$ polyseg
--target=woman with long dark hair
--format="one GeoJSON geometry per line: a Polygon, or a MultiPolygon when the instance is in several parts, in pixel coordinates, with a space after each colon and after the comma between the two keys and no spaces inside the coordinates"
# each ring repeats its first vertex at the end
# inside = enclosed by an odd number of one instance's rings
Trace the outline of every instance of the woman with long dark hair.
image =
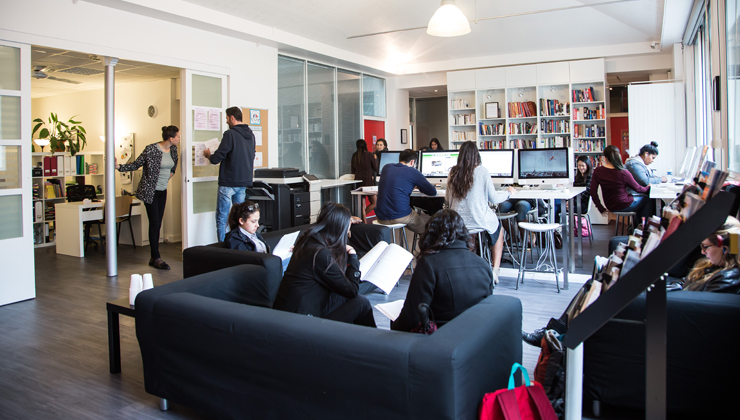
{"type": "Polygon", "coordinates": [[[150,257],[149,265],[155,268],[169,270],[170,266],[162,260],[159,250],[159,236],[167,198],[167,187],[169,179],[174,175],[177,167],[178,159],[177,145],[180,141],[179,129],[175,126],[163,126],[162,131],[162,141],[148,145],[133,163],[119,165],[116,160],[116,169],[120,172],[132,171],[143,167],[142,174],[135,196],[144,202],[149,224],[149,231],[150,257]]]}
{"type": "MultiPolygon", "coordinates": [[[[578,197],[581,201],[580,210],[581,208],[581,214],[585,214],[588,208],[590,197],[590,186],[593,169],[591,162],[588,156],[583,155],[576,158],[577,168],[573,184],[574,187],[586,187],[585,191],[581,193],[578,197]]],[[[557,199],[555,201],[555,218],[556,222],[560,223],[561,200],[557,199]]]]}
{"type": "Polygon", "coordinates": [[[632,195],[628,189],[629,188],[640,194],[648,194],[651,188],[639,185],[628,170],[626,170],[622,162],[619,149],[615,146],[610,145],[605,148],[601,157],[602,166],[596,168],[593,172],[590,188],[590,194],[593,201],[602,215],[606,215],[607,211],[618,212],[636,212],[639,218],[650,216],[652,207],[649,203],[649,198],[644,195],[632,195]],[[598,197],[598,187],[601,186],[604,205],[598,197]]]}
{"type": "Polygon", "coordinates": [[[493,274],[494,282],[498,284],[498,278],[503,250],[503,235],[501,235],[501,226],[495,212],[491,208],[489,203],[497,204],[506,201],[514,190],[511,186],[507,192],[497,193],[493,184],[490,173],[481,163],[480,153],[475,142],[464,142],[459,151],[457,165],[452,167],[449,173],[446,194],[446,200],[452,210],[457,211],[464,221],[467,230],[477,230],[482,229],[486,232],[492,252],[493,274]]]}
{"type": "MultiPolygon", "coordinates": [[[[351,173],[355,175],[355,180],[362,180],[360,186],[375,186],[375,175],[378,171],[378,161],[375,155],[368,151],[366,140],[360,139],[356,141],[357,151],[352,155],[351,162],[351,173]]],[[[369,205],[363,209],[363,220],[365,222],[366,214],[372,211],[376,205],[376,195],[368,195],[369,205]]]]}
{"type": "Polygon", "coordinates": [[[453,210],[439,210],[427,223],[425,232],[421,238],[415,271],[412,276],[403,308],[399,316],[391,325],[392,330],[409,331],[418,326],[420,322],[418,307],[420,303],[428,304],[438,325],[448,322],[492,293],[493,279],[490,265],[482,258],[471,252],[473,245],[462,217],[453,210]]]}
{"type": "Polygon", "coordinates": [[[441,144],[437,138],[432,138],[430,141],[429,146],[430,150],[437,151],[444,151],[444,150],[441,145],[441,144]]]}
{"type": "Polygon", "coordinates": [[[380,160],[380,154],[388,150],[388,146],[386,140],[382,138],[378,139],[377,138],[374,148],[374,152],[376,159],[380,160]]]}
{"type": "Polygon", "coordinates": [[[375,327],[372,307],[366,297],[358,294],[360,279],[359,261],[355,251],[347,242],[351,221],[350,211],[343,205],[328,201],[321,209],[316,224],[305,232],[295,244],[292,258],[282,280],[274,306],[275,309],[344,322],[375,327]]]}

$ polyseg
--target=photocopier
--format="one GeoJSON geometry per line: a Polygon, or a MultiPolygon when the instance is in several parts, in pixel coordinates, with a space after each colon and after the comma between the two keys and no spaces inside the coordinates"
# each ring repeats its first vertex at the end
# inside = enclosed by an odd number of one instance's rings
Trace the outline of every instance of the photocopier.
{"type": "Polygon", "coordinates": [[[311,223],[315,221],[320,209],[321,191],[320,183],[316,177],[307,174],[297,168],[260,168],[255,170],[253,185],[247,188],[248,199],[260,203],[260,222],[267,231],[279,230],[311,223]]]}

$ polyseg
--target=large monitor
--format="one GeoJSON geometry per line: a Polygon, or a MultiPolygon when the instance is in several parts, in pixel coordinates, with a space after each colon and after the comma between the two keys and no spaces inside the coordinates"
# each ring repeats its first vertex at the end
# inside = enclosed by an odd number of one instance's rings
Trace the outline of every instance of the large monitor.
{"type": "Polygon", "coordinates": [[[399,158],[401,151],[384,151],[379,154],[379,164],[378,166],[379,170],[378,175],[382,175],[382,170],[385,165],[390,164],[395,164],[399,163],[399,158]]]}
{"type": "Polygon", "coordinates": [[[459,153],[456,149],[451,151],[425,151],[419,152],[419,164],[418,162],[419,171],[432,183],[437,182],[441,183],[446,181],[451,167],[456,165],[459,153]]]}
{"type": "Polygon", "coordinates": [[[572,182],[574,175],[572,169],[574,162],[572,149],[564,148],[552,148],[548,149],[518,149],[518,183],[524,185],[546,185],[567,184],[572,182]]]}
{"type": "Polygon", "coordinates": [[[486,168],[491,175],[493,182],[497,184],[510,184],[515,182],[515,149],[496,149],[494,150],[480,150],[481,161],[481,165],[486,168]]]}

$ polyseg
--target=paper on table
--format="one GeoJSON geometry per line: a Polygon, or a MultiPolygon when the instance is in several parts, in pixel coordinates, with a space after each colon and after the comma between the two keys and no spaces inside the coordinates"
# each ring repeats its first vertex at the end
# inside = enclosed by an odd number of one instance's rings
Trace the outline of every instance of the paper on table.
{"type": "Polygon", "coordinates": [[[393,321],[397,319],[401,312],[404,304],[404,300],[399,300],[395,301],[386,303],[378,304],[374,306],[378,310],[393,321]]]}
{"type": "Polygon", "coordinates": [[[280,241],[274,249],[272,254],[279,257],[284,260],[292,255],[290,249],[295,243],[300,232],[301,231],[297,231],[283,236],[280,241]]]}
{"type": "Polygon", "coordinates": [[[262,167],[263,165],[263,156],[262,152],[255,152],[254,166],[255,168],[262,167]]]}

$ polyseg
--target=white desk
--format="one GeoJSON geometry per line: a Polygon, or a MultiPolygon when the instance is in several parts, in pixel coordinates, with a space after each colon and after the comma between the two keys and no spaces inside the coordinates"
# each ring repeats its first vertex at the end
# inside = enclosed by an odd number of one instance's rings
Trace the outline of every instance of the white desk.
{"type": "MultiPolygon", "coordinates": [[[[88,203],[78,202],[70,202],[55,204],[56,236],[56,250],[57,254],[79,257],[84,257],[84,238],[83,225],[85,221],[99,220],[103,218],[103,211],[104,201],[88,203]]],[[[139,199],[133,199],[131,223],[134,233],[136,244],[144,247],[144,230],[148,231],[148,224],[146,219],[144,207],[139,199]]],[[[128,234],[128,230],[122,229],[122,234],[128,234]]]]}
{"type": "Polygon", "coordinates": [[[650,188],[649,197],[650,199],[654,199],[656,204],[656,214],[662,216],[661,209],[661,203],[663,202],[667,203],[675,199],[680,194],[683,189],[683,185],[679,185],[670,183],[665,183],[663,184],[652,184],[650,188]]]}
{"type": "MultiPolygon", "coordinates": [[[[539,189],[517,189],[517,192],[511,195],[510,199],[542,199],[550,201],[550,210],[549,219],[552,223],[554,219],[554,202],[557,198],[561,200],[561,214],[568,216],[561,218],[563,229],[563,268],[564,266],[563,274],[564,280],[563,289],[567,291],[569,287],[568,276],[568,272],[575,272],[575,267],[574,230],[572,225],[572,221],[574,216],[574,206],[572,202],[566,211],[566,202],[571,201],[581,193],[585,191],[586,187],[571,187],[567,189],[557,189],[553,190],[539,189]]],[[[355,215],[357,215],[358,210],[362,208],[362,201],[365,196],[372,195],[377,195],[377,191],[352,191],[352,195],[356,197],[355,210],[355,215]]],[[[578,253],[580,257],[580,267],[583,263],[582,258],[583,254],[582,249],[581,235],[581,230],[578,228],[578,253]]],[[[441,189],[437,189],[437,197],[444,199],[446,190],[441,189]]],[[[580,200],[575,200],[576,211],[581,215],[580,200]]],[[[411,196],[427,196],[417,191],[414,191],[411,196]]],[[[579,216],[579,226],[581,221],[579,216]]]]}

